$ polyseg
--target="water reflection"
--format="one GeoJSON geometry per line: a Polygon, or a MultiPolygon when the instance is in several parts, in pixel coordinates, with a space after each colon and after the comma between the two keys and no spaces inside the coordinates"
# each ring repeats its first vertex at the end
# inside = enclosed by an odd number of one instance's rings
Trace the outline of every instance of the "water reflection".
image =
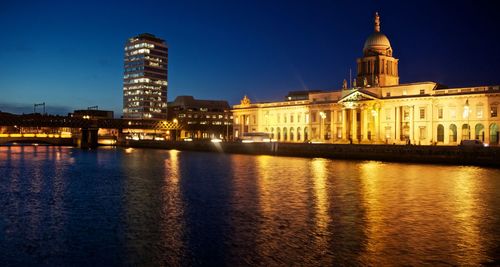
{"type": "Polygon", "coordinates": [[[366,254],[362,258],[364,263],[372,265],[389,265],[394,262],[404,262],[410,265],[432,264],[465,265],[480,265],[490,260],[482,245],[489,242],[481,236],[480,223],[489,216],[484,210],[484,203],[478,188],[484,189],[487,185],[479,185],[485,181],[481,174],[486,170],[472,167],[446,167],[432,166],[428,168],[423,168],[419,165],[407,165],[370,162],[361,165],[363,182],[364,200],[367,216],[367,223],[366,227],[368,235],[366,254]]]}
{"type": "Polygon", "coordinates": [[[178,151],[114,148],[92,151],[46,146],[0,147],[0,262],[12,265],[152,265],[184,266],[189,265],[269,266],[282,265],[328,266],[337,265],[468,265],[495,264],[499,262],[500,218],[500,170],[480,168],[426,165],[409,165],[369,161],[361,162],[264,156],[232,155],[178,151]]]}

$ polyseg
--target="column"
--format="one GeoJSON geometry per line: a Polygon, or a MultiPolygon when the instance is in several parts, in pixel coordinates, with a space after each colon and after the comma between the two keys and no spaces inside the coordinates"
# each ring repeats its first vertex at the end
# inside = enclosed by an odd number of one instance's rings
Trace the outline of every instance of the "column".
{"type": "Polygon", "coordinates": [[[362,121],[361,119],[363,129],[362,132],[362,140],[364,141],[368,141],[368,122],[370,117],[369,116],[367,107],[362,110],[362,121]]]}
{"type": "Polygon", "coordinates": [[[343,108],[342,111],[342,140],[347,140],[347,114],[346,114],[347,112],[345,108],[343,108]]]}
{"type": "Polygon", "coordinates": [[[381,114],[380,113],[380,109],[377,109],[376,112],[376,116],[374,118],[373,129],[374,127],[374,136],[373,141],[376,142],[380,140],[381,140],[379,131],[380,127],[380,118],[381,114]]]}
{"type": "Polygon", "coordinates": [[[351,109],[352,116],[351,123],[351,134],[353,142],[355,141],[359,141],[357,139],[357,110],[355,109],[351,109]]]}
{"type": "Polygon", "coordinates": [[[400,108],[399,106],[395,108],[396,115],[395,122],[395,136],[394,140],[397,142],[401,141],[400,140],[401,132],[401,113],[400,108]]]}
{"type": "Polygon", "coordinates": [[[409,139],[413,145],[414,143],[415,145],[414,134],[414,115],[415,109],[414,111],[414,106],[411,106],[410,119],[409,139]]]}

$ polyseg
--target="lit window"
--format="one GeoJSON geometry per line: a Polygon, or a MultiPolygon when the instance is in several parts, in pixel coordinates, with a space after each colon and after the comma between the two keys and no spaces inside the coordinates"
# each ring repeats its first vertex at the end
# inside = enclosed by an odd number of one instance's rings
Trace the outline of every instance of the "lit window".
{"type": "Polygon", "coordinates": [[[425,119],[425,109],[426,108],[422,107],[420,109],[420,119],[425,119]]]}
{"type": "Polygon", "coordinates": [[[478,105],[476,108],[476,117],[479,118],[483,118],[483,107],[482,105],[478,105]]]}
{"type": "Polygon", "coordinates": [[[421,140],[426,139],[426,128],[425,126],[421,126],[420,128],[419,126],[419,139],[421,140]]]}
{"type": "Polygon", "coordinates": [[[450,118],[452,119],[456,119],[456,108],[451,108],[450,111],[450,118]]]}
{"type": "Polygon", "coordinates": [[[497,106],[491,106],[490,111],[491,118],[492,117],[497,117],[497,106]]]}

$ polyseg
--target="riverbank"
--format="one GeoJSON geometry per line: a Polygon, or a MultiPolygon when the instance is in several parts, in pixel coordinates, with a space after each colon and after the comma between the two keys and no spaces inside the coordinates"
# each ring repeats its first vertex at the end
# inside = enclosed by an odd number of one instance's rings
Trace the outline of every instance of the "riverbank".
{"type": "Polygon", "coordinates": [[[302,157],[316,157],[336,159],[367,160],[373,160],[395,162],[403,162],[437,164],[466,165],[488,166],[500,168],[500,148],[494,147],[470,147],[450,146],[378,145],[321,144],[283,143],[247,143],[229,142],[213,143],[208,141],[176,142],[163,142],[144,140],[128,140],[123,142],[118,142],[118,146],[144,148],[171,149],[194,151],[201,151],[223,153],[229,153],[259,155],[268,155],[302,157]]]}

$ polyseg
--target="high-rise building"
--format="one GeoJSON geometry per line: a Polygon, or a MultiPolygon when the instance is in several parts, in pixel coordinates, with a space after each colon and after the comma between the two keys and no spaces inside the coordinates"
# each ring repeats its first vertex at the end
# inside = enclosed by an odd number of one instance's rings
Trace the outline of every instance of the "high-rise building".
{"type": "Polygon", "coordinates": [[[133,119],[166,119],[167,115],[167,92],[168,78],[167,74],[168,56],[168,48],[165,41],[151,34],[144,33],[129,39],[125,46],[124,71],[123,102],[123,117],[133,119]]]}

